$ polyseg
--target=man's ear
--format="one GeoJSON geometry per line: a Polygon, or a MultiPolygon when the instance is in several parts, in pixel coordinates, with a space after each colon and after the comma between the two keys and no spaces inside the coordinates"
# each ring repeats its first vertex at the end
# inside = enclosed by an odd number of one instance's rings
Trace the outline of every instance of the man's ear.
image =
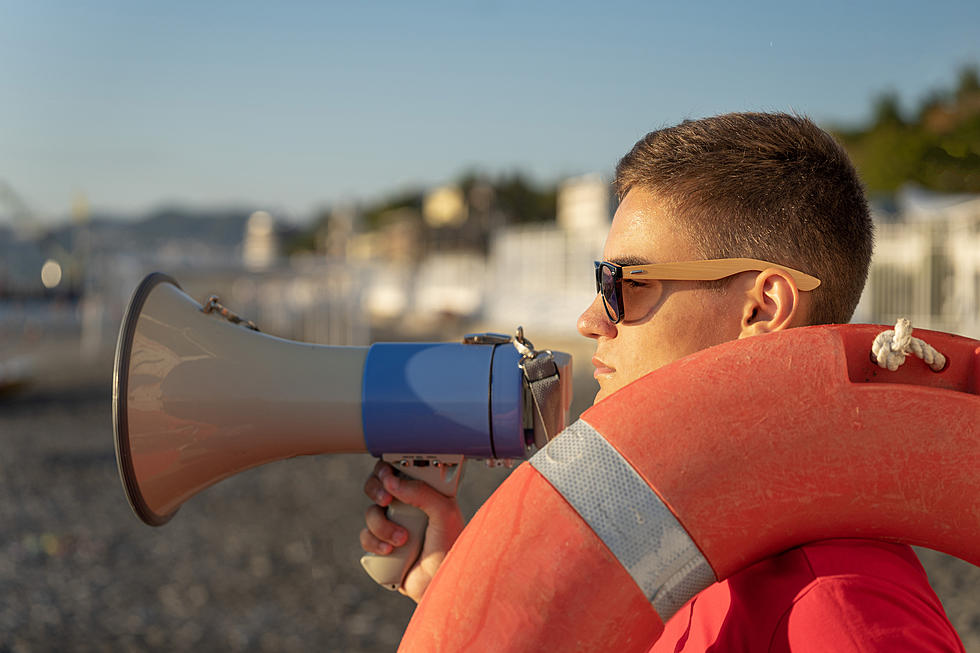
{"type": "Polygon", "coordinates": [[[802,324],[803,309],[800,292],[791,276],[781,269],[775,268],[768,268],[757,275],[753,284],[746,293],[739,338],[779,331],[802,324]]]}

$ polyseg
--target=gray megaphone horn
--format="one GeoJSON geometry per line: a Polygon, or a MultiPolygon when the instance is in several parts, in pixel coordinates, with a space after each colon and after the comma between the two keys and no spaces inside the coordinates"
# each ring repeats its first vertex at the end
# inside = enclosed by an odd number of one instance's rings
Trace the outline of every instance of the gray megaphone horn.
{"type": "MultiPolygon", "coordinates": [[[[174,278],[155,272],[138,284],[126,311],[117,341],[113,385],[113,421],[117,461],[128,500],[136,514],[148,525],[165,524],[186,500],[212,484],[256,465],[302,455],[368,452],[395,464],[402,473],[424,480],[446,495],[455,495],[464,459],[522,459],[564,428],[571,399],[571,356],[561,352],[536,352],[520,333],[513,338],[492,334],[469,335],[463,343],[379,343],[369,347],[316,345],[265,335],[212,298],[202,305],[181,290],[174,278]]],[[[395,502],[388,514],[410,532],[409,542],[390,556],[366,556],[361,560],[376,582],[396,589],[419,552],[426,522],[420,510],[395,502]]]]}

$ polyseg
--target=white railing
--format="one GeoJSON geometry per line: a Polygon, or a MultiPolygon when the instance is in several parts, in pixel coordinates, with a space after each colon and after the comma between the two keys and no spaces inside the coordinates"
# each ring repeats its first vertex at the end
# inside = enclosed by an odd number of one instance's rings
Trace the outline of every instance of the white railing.
{"type": "Polygon", "coordinates": [[[947,331],[980,338],[980,199],[974,199],[930,212],[917,211],[908,221],[879,224],[874,258],[857,319],[878,323],[891,324],[900,316],[909,317],[915,327],[947,331]]]}

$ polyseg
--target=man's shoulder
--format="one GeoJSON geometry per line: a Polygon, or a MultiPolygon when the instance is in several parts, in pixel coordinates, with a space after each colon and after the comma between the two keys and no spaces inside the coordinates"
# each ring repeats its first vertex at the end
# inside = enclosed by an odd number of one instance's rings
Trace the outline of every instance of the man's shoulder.
{"type": "Polygon", "coordinates": [[[866,540],[832,540],[799,547],[799,554],[813,572],[813,580],[800,589],[787,607],[774,629],[770,647],[772,651],[848,650],[861,651],[897,650],[962,651],[962,645],[914,552],[909,546],[866,540]]]}
{"type": "Polygon", "coordinates": [[[728,650],[890,650],[878,644],[914,641],[924,650],[963,650],[914,552],[906,545],[858,539],[825,540],[802,546],[761,561],[704,590],[667,623],[664,639],[685,642],[683,649],[669,647],[662,650],[703,650],[717,644],[728,650]]]}
{"type": "Polygon", "coordinates": [[[732,604],[745,603],[750,611],[757,610],[759,605],[765,605],[774,610],[785,609],[807,592],[808,588],[817,584],[833,585],[839,582],[858,583],[886,580],[908,588],[923,588],[933,596],[925,571],[912,549],[903,544],[861,539],[833,539],[806,544],[760,561],[733,575],[723,583],[727,588],[720,593],[731,595],[732,604]]]}

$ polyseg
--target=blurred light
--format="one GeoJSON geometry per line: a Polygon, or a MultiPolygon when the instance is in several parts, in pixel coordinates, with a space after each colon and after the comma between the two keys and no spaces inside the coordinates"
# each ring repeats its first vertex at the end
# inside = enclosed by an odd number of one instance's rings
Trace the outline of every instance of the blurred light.
{"type": "Polygon", "coordinates": [[[247,231],[250,235],[259,236],[267,236],[271,234],[273,230],[273,220],[271,214],[265,211],[260,210],[252,213],[248,220],[247,227],[247,231]]]}
{"type": "Polygon", "coordinates": [[[90,209],[88,200],[86,195],[81,192],[77,192],[72,199],[71,208],[72,216],[75,222],[79,224],[87,222],[90,215],[90,209]]]}
{"type": "Polygon", "coordinates": [[[62,278],[62,269],[59,263],[49,258],[43,265],[41,271],[41,280],[44,287],[50,289],[56,287],[60,282],[62,278]]]}
{"type": "Polygon", "coordinates": [[[423,216],[426,223],[433,227],[458,226],[467,220],[467,209],[462,191],[458,187],[452,186],[439,187],[425,196],[423,204],[423,216]]]}

